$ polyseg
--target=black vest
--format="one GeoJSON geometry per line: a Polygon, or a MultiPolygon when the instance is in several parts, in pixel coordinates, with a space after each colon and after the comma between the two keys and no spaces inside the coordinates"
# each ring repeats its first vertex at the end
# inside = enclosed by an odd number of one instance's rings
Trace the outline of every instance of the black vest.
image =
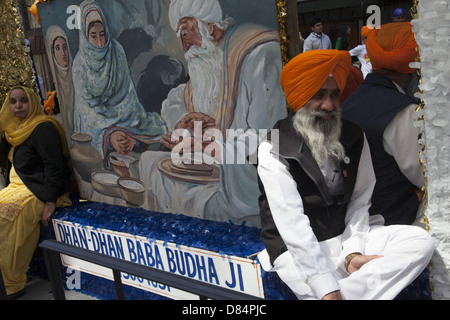
{"type": "Polygon", "coordinates": [[[407,106],[414,103],[413,99],[404,94],[400,93],[393,83],[388,79],[376,73],[368,75],[363,83],[345,102],[341,107],[342,117],[359,125],[365,132],[371,151],[372,160],[376,177],[376,183],[372,199],[372,206],[369,210],[370,214],[382,214],[386,225],[395,224],[410,224],[415,220],[419,204],[416,194],[410,191],[416,188],[401,172],[394,158],[385,151],[383,145],[383,135],[387,126],[396,115],[407,106]]]}
{"type": "MultiPolygon", "coordinates": [[[[297,184],[297,188],[303,202],[304,212],[308,217],[313,231],[318,241],[326,240],[342,234],[345,228],[345,217],[348,204],[353,193],[360,158],[364,142],[362,130],[352,123],[344,121],[340,142],[344,145],[347,157],[351,160],[347,164],[343,162],[339,163],[344,176],[344,194],[336,196],[331,196],[322,173],[306,144],[294,131],[292,124],[292,115],[276,123],[274,129],[279,130],[279,156],[289,162],[290,172],[297,184]]],[[[277,257],[287,249],[275,225],[268,203],[264,187],[259,178],[259,185],[261,192],[259,199],[260,211],[262,226],[262,238],[272,264],[277,257]]],[[[271,139],[269,134],[268,139],[271,139]]]]}

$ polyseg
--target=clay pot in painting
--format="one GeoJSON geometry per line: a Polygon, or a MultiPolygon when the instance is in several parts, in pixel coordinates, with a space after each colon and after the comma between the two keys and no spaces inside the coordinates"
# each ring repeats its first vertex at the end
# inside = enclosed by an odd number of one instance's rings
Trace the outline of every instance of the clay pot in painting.
{"type": "Polygon", "coordinates": [[[89,182],[91,181],[91,172],[103,169],[103,160],[100,154],[91,144],[92,136],[87,133],[75,133],[71,136],[73,143],[73,145],[70,150],[70,154],[72,161],[73,167],[79,174],[84,181],[89,182]]]}

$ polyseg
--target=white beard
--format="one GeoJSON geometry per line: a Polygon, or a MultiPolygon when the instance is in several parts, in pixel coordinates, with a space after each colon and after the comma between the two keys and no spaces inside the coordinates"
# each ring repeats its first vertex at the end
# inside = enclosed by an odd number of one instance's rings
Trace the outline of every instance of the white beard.
{"type": "Polygon", "coordinates": [[[220,92],[221,83],[221,76],[223,57],[223,51],[213,43],[209,38],[205,28],[204,28],[199,21],[199,26],[202,37],[202,47],[195,46],[191,46],[185,54],[185,57],[188,63],[188,69],[191,83],[193,90],[193,102],[195,111],[204,113],[213,117],[218,103],[218,96],[220,92]]]}
{"type": "Polygon", "coordinates": [[[330,159],[335,159],[341,162],[345,157],[345,150],[339,140],[342,128],[341,113],[339,109],[330,113],[322,111],[313,111],[303,108],[299,109],[293,117],[293,125],[294,129],[304,140],[311,151],[314,158],[319,165],[330,159]],[[333,117],[328,120],[323,120],[320,116],[331,114],[333,117]]]}

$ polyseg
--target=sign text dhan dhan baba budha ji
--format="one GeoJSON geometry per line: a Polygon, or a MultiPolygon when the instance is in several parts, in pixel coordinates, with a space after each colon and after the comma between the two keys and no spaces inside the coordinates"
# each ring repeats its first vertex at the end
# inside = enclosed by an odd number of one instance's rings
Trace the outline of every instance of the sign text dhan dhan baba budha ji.
{"type": "MultiPolygon", "coordinates": [[[[184,276],[229,289],[264,298],[263,288],[260,265],[253,260],[241,257],[220,254],[215,252],[190,247],[130,234],[95,228],[74,223],[54,219],[53,222],[57,240],[65,243],[111,256],[184,276]]],[[[153,281],[122,273],[122,283],[174,299],[198,299],[198,296],[153,281]]],[[[113,280],[113,270],[62,254],[62,261],[64,266],[107,279],[113,280]]]]}

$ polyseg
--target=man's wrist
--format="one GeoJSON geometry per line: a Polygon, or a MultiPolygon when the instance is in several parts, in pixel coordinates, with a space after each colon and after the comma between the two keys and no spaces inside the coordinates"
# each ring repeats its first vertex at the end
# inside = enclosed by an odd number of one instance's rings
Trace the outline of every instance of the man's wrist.
{"type": "Polygon", "coordinates": [[[342,300],[342,296],[339,289],[335,291],[331,292],[322,297],[322,300],[342,300]]]}
{"type": "Polygon", "coordinates": [[[348,266],[350,262],[354,257],[358,255],[362,255],[362,253],[358,252],[354,252],[349,254],[345,257],[344,262],[345,271],[346,270],[348,270],[348,266]]]}
{"type": "Polygon", "coordinates": [[[338,283],[335,277],[331,271],[329,272],[324,272],[326,273],[316,275],[311,278],[309,284],[311,288],[319,298],[321,298],[330,293],[336,291],[340,290],[339,284],[338,283]]]}

